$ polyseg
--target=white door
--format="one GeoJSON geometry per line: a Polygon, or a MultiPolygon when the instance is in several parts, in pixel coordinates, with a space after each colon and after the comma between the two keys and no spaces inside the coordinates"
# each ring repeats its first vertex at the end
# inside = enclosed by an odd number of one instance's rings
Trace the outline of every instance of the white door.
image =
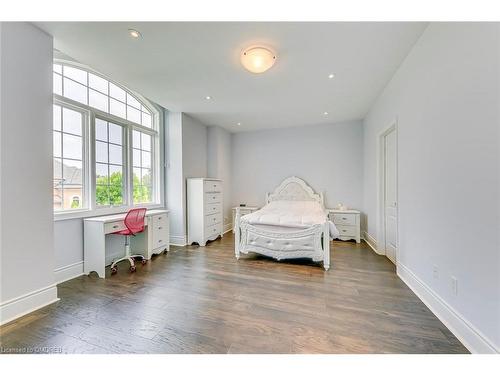
{"type": "Polygon", "coordinates": [[[397,141],[395,128],[385,135],[384,146],[385,150],[384,154],[385,188],[384,194],[385,222],[385,251],[386,255],[392,262],[396,263],[398,223],[397,196],[397,141]]]}

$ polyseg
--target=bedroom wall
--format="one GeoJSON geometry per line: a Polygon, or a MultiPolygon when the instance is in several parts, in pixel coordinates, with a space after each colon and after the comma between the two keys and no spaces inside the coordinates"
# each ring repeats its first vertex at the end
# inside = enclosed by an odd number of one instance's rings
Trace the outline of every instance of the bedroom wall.
{"type": "Polygon", "coordinates": [[[266,192],[271,192],[284,178],[294,175],[303,179],[316,191],[325,193],[325,205],[332,208],[340,202],[352,208],[362,209],[362,180],[363,130],[361,120],[333,124],[285,128],[232,134],[232,206],[242,203],[260,206],[264,205],[266,192]]]}
{"type": "Polygon", "coordinates": [[[54,283],[54,252],[52,196],[52,58],[53,42],[52,37],[29,23],[13,22],[2,22],[0,26],[0,166],[0,205],[1,209],[0,226],[0,323],[4,323],[18,316],[55,301],[57,297],[57,289],[54,283]]]}
{"type": "Polygon", "coordinates": [[[223,206],[224,212],[223,216],[224,222],[224,231],[230,230],[232,227],[232,214],[231,210],[232,204],[231,190],[232,186],[232,158],[231,133],[220,127],[216,126],[210,126],[208,129],[208,153],[207,160],[208,176],[218,178],[223,180],[223,206]]]}
{"type": "Polygon", "coordinates": [[[377,215],[377,140],[380,133],[396,118],[398,122],[398,140],[399,242],[398,273],[465,344],[475,352],[500,352],[500,318],[499,173],[499,93],[500,61],[499,24],[449,23],[435,23],[428,27],[368,114],[364,122],[364,208],[368,233],[376,243],[378,230],[377,215]],[[458,279],[458,294],[454,294],[451,285],[452,275],[458,279]],[[433,277],[434,264],[440,269],[438,278],[433,277]]]}

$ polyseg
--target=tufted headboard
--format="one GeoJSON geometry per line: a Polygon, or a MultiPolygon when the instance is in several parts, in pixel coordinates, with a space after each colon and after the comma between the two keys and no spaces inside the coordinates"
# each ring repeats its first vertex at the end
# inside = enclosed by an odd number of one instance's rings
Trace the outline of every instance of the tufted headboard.
{"type": "Polygon", "coordinates": [[[316,201],[324,207],[324,201],[322,193],[316,194],[310,186],[303,180],[294,176],[292,176],[287,178],[275,189],[273,193],[267,193],[266,198],[266,204],[268,204],[272,201],[316,201]]]}

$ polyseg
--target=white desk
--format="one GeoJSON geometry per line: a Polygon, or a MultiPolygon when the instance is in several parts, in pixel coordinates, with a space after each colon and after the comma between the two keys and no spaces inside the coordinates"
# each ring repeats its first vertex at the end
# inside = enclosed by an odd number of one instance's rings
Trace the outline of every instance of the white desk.
{"type": "MultiPolygon", "coordinates": [[[[105,236],[115,232],[126,229],[124,222],[126,213],[122,214],[94,217],[84,219],[84,273],[87,274],[95,270],[100,277],[104,279],[106,262],[105,257],[105,236]]],[[[131,245],[132,253],[144,255],[149,260],[153,254],[157,254],[163,251],[169,251],[169,223],[168,210],[148,210],[145,219],[145,229],[143,235],[135,237],[131,236],[131,245]]]]}

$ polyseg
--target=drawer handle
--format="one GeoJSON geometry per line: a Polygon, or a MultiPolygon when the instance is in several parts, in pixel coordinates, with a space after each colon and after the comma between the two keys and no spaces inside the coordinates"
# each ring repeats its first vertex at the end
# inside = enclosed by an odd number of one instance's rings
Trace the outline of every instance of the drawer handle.
{"type": "Polygon", "coordinates": [[[342,217],[342,220],[347,220],[347,218],[346,217],[342,217]]]}
{"type": "Polygon", "coordinates": [[[160,216],[159,215],[158,220],[162,220],[162,217],[160,216]]]}
{"type": "Polygon", "coordinates": [[[161,230],[162,229],[161,225],[159,228],[158,226],[158,230],[161,230]]]}
{"type": "Polygon", "coordinates": [[[213,195],[213,199],[216,199],[215,195],[214,197],[213,195]]]}
{"type": "Polygon", "coordinates": [[[113,225],[114,230],[115,229],[119,227],[118,225],[113,225]]]}
{"type": "Polygon", "coordinates": [[[341,231],[346,232],[346,230],[344,229],[341,231]]]}

